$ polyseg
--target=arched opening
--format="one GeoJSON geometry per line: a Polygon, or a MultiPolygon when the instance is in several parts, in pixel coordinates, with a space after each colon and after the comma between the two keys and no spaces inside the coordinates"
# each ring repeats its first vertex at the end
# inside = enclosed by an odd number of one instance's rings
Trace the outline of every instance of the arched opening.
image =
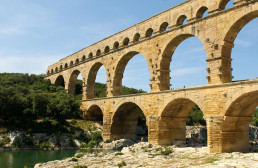
{"type": "Polygon", "coordinates": [[[219,5],[219,9],[221,10],[228,9],[234,6],[234,0],[221,0],[221,1],[219,5]]]}
{"type": "Polygon", "coordinates": [[[154,29],[150,28],[146,31],[145,36],[147,38],[153,36],[153,30],[154,29]]]}
{"type": "Polygon", "coordinates": [[[77,97],[79,98],[77,99],[81,99],[82,89],[83,82],[82,79],[81,74],[79,70],[74,70],[71,75],[69,80],[68,89],[68,93],[73,94],[77,97]],[[81,80],[78,80],[79,79],[81,80]]]}
{"type": "Polygon", "coordinates": [[[104,50],[105,54],[106,53],[110,52],[110,47],[108,46],[106,46],[104,50]]]}
{"type": "Polygon", "coordinates": [[[48,69],[47,74],[48,75],[50,75],[50,71],[48,69]]]}
{"type": "Polygon", "coordinates": [[[55,86],[58,86],[65,87],[65,81],[63,76],[61,75],[59,75],[56,80],[55,82],[55,86]]]}
{"type": "Polygon", "coordinates": [[[75,62],[76,65],[80,64],[79,63],[79,59],[77,58],[75,62]]]}
{"type": "Polygon", "coordinates": [[[102,63],[98,62],[97,61],[91,68],[88,75],[87,84],[87,88],[86,95],[87,99],[91,99],[96,98],[106,97],[107,92],[107,88],[106,84],[107,80],[106,70],[102,63]]]}
{"type": "MultiPolygon", "coordinates": [[[[222,127],[222,141],[223,143],[222,152],[249,152],[249,128],[250,121],[252,121],[254,115],[254,111],[256,111],[258,104],[258,91],[252,91],[254,92],[246,93],[244,94],[235,99],[230,105],[226,111],[226,115],[225,115],[222,127]]],[[[255,139],[250,139],[250,140],[254,140],[255,139]]],[[[257,141],[257,137],[256,135],[256,139],[257,141]]],[[[250,138],[252,138],[251,135],[250,138]]]]}
{"type": "Polygon", "coordinates": [[[86,58],[86,56],[84,54],[81,60],[81,62],[85,62],[86,58]]]}
{"type": "Polygon", "coordinates": [[[65,69],[69,68],[68,67],[68,64],[66,62],[65,64],[65,69]]]}
{"type": "Polygon", "coordinates": [[[183,25],[187,23],[187,17],[185,15],[181,15],[178,19],[176,25],[177,23],[177,26],[183,25]]]}
{"type": "Polygon", "coordinates": [[[51,74],[55,73],[54,72],[52,68],[51,70],[51,74]]]}
{"type": "Polygon", "coordinates": [[[87,111],[85,115],[85,119],[89,121],[96,121],[100,123],[102,126],[103,122],[103,113],[100,107],[96,105],[94,105],[90,107],[87,111]]]}
{"type": "Polygon", "coordinates": [[[129,102],[121,105],[116,111],[112,119],[112,123],[110,132],[111,134],[111,138],[112,140],[123,139],[130,139],[134,141],[138,141],[143,137],[144,141],[148,141],[148,128],[146,124],[146,118],[142,110],[139,106],[134,103],[129,102]]]}
{"type": "Polygon", "coordinates": [[[176,89],[194,86],[205,85],[207,84],[206,75],[207,77],[207,71],[206,69],[207,65],[206,61],[207,55],[206,57],[206,52],[203,48],[203,44],[197,37],[193,37],[193,35],[189,34],[184,34],[178,36],[170,41],[166,47],[162,56],[161,64],[160,66],[162,70],[160,75],[161,83],[163,83],[162,90],[176,89]]]}
{"type": "Polygon", "coordinates": [[[140,41],[140,34],[138,33],[136,33],[133,38],[133,41],[134,43],[140,41]]]}
{"type": "Polygon", "coordinates": [[[60,66],[60,71],[64,70],[63,69],[63,66],[61,64],[60,66]]]}
{"type": "Polygon", "coordinates": [[[197,11],[196,18],[198,19],[208,16],[208,12],[209,12],[208,8],[204,6],[203,6],[197,11]]]}
{"type": "Polygon", "coordinates": [[[55,69],[55,73],[57,73],[58,72],[58,68],[56,67],[55,69]]]}
{"type": "Polygon", "coordinates": [[[159,29],[160,32],[168,31],[169,27],[169,26],[168,22],[163,22],[160,27],[160,31],[159,29]]]}
{"type": "Polygon", "coordinates": [[[70,68],[73,67],[73,61],[71,61],[70,64],[70,68]]]}
{"type": "Polygon", "coordinates": [[[126,37],[123,41],[123,46],[128,46],[129,45],[129,41],[130,41],[128,37],[126,37]]]}
{"type": "Polygon", "coordinates": [[[93,58],[93,53],[91,53],[93,52],[89,53],[88,58],[91,59],[93,58]]]}
{"type": "Polygon", "coordinates": [[[120,42],[116,41],[113,46],[113,48],[114,50],[119,48],[119,43],[120,42]]]}
{"type": "Polygon", "coordinates": [[[172,100],[165,108],[162,112],[159,123],[159,142],[164,145],[169,145],[173,144],[185,146],[207,146],[207,132],[206,123],[203,117],[203,113],[197,105],[197,104],[190,100],[186,98],[177,98],[179,99],[172,100]]]}
{"type": "Polygon", "coordinates": [[[101,50],[99,48],[96,53],[96,56],[100,56],[101,54],[101,50]]]}
{"type": "Polygon", "coordinates": [[[234,23],[229,30],[223,40],[229,44],[234,44],[235,42],[234,48],[227,46],[223,46],[222,51],[222,56],[229,59],[234,59],[223,67],[226,70],[231,71],[232,69],[232,74],[234,81],[252,79],[254,79],[258,77],[257,65],[256,64],[258,60],[257,54],[258,50],[256,46],[258,41],[258,36],[256,32],[257,31],[258,21],[257,17],[258,15],[258,11],[254,11],[244,16],[234,23]]]}
{"type": "Polygon", "coordinates": [[[150,72],[148,68],[148,64],[144,56],[137,52],[129,52],[120,59],[116,67],[115,71],[115,75],[113,81],[113,92],[114,96],[130,94],[133,94],[142,93],[150,90],[149,83],[150,76],[150,72]],[[135,89],[130,89],[130,88],[134,88],[135,89]]]}

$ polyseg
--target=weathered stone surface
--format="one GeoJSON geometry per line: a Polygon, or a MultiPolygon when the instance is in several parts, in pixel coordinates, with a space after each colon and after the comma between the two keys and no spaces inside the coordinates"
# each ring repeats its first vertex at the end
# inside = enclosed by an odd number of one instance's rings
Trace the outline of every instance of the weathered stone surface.
{"type": "Polygon", "coordinates": [[[122,149],[124,147],[130,146],[136,143],[136,142],[129,139],[122,139],[114,141],[113,141],[109,143],[102,143],[101,145],[103,149],[109,149],[113,150],[122,149]]]}
{"type": "Polygon", "coordinates": [[[139,143],[132,146],[123,148],[120,155],[115,154],[118,152],[110,153],[100,153],[86,154],[75,162],[70,158],[60,161],[52,161],[47,163],[39,164],[35,165],[35,168],[62,168],[60,167],[72,168],[77,165],[85,165],[91,168],[96,168],[103,167],[108,168],[117,167],[123,160],[126,164],[125,168],[126,167],[142,167],[151,168],[170,167],[168,168],[180,167],[213,168],[242,167],[258,167],[258,153],[250,153],[246,154],[237,152],[235,153],[209,154],[207,147],[199,148],[194,148],[190,147],[186,148],[177,148],[173,146],[167,147],[157,146],[153,146],[147,143],[139,143]],[[172,153],[164,153],[168,148],[172,150],[172,153]]]}
{"type": "Polygon", "coordinates": [[[83,96],[82,109],[86,118],[93,120],[103,118],[103,134],[104,140],[114,140],[123,138],[136,140],[137,116],[141,110],[147,119],[149,142],[162,145],[170,145],[174,142],[185,141],[186,134],[185,125],[188,114],[194,106],[198,105],[204,114],[207,125],[207,132],[209,152],[233,152],[237,151],[248,152],[249,131],[248,126],[254,110],[257,106],[258,94],[258,79],[236,82],[232,82],[231,50],[234,46],[234,40],[242,28],[249,22],[258,16],[258,0],[235,0],[234,7],[228,10],[224,10],[229,0],[188,0],[182,4],[165,11],[103,40],[62,59],[57,63],[48,67],[46,79],[58,86],[63,84],[68,93],[74,93],[75,85],[77,77],[81,72],[83,80],[83,96]],[[207,81],[208,85],[204,86],[174,90],[170,91],[170,63],[174,52],[178,45],[186,39],[195,36],[202,42],[207,55],[206,59],[207,63],[207,81]],[[146,59],[150,73],[150,87],[151,93],[126,96],[121,96],[123,73],[129,60],[138,53],[142,54],[146,59]],[[107,99],[93,99],[96,74],[103,64],[107,75],[107,99]],[[209,9],[209,17],[203,17],[203,13],[209,9]],[[182,23],[187,18],[187,24],[182,23]]]}

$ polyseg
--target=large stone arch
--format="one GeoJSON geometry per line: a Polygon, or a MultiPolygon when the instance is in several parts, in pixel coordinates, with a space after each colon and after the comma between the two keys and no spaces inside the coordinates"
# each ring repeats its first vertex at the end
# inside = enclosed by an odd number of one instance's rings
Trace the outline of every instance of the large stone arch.
{"type": "MultiPolygon", "coordinates": [[[[137,51],[131,51],[125,54],[117,61],[114,72],[113,78],[112,82],[113,81],[112,85],[113,89],[113,96],[116,96],[121,95],[122,91],[122,82],[124,71],[128,63],[128,62],[136,55],[141,53],[137,51]]],[[[149,66],[150,68],[150,65],[147,58],[144,54],[142,54],[144,57],[148,65],[148,70],[150,71],[149,66]]],[[[150,77],[151,77],[151,73],[150,72],[150,77]]]]}
{"type": "Polygon", "coordinates": [[[228,80],[227,78],[226,82],[231,82],[232,80],[232,65],[231,63],[232,59],[231,52],[232,54],[232,49],[234,46],[234,42],[237,36],[244,26],[248,24],[249,22],[258,17],[258,5],[255,6],[257,6],[254,10],[254,7],[251,12],[247,10],[244,12],[239,13],[239,14],[234,16],[233,19],[232,18],[224,29],[223,29],[220,43],[222,47],[221,48],[221,54],[220,54],[222,58],[225,58],[221,66],[224,74],[228,74],[228,80]]]}
{"type": "Polygon", "coordinates": [[[107,70],[105,66],[102,62],[96,62],[90,67],[90,71],[89,69],[86,81],[86,97],[87,99],[91,99],[95,98],[94,92],[95,88],[95,83],[97,74],[100,68],[100,67],[104,66],[107,76],[108,79],[108,75],[107,70]]]}
{"type": "Polygon", "coordinates": [[[222,123],[222,152],[248,152],[249,150],[249,124],[252,119],[253,113],[256,108],[258,105],[258,91],[256,87],[256,90],[243,93],[240,95],[240,93],[236,93],[229,107],[227,107],[224,119],[222,123]]]}
{"type": "Polygon", "coordinates": [[[57,86],[60,86],[65,87],[65,80],[63,76],[64,75],[59,75],[56,79],[54,83],[56,87],[57,86]]]}
{"type": "Polygon", "coordinates": [[[73,94],[75,93],[75,87],[77,79],[79,75],[80,73],[81,75],[81,71],[77,69],[75,70],[73,70],[70,76],[68,86],[68,93],[73,94]]]}
{"type": "Polygon", "coordinates": [[[186,123],[189,114],[192,109],[193,108],[197,105],[199,106],[202,111],[203,104],[197,104],[192,100],[188,98],[184,97],[179,97],[177,98],[172,98],[165,106],[159,114],[160,118],[159,121],[158,140],[158,144],[163,145],[170,145],[174,143],[176,141],[185,141],[186,139],[186,123]]]}
{"type": "MultiPolygon", "coordinates": [[[[177,34],[172,34],[172,36],[168,38],[167,42],[164,43],[164,47],[161,49],[160,66],[159,74],[160,82],[161,87],[160,85],[161,90],[169,90],[170,88],[170,65],[172,57],[177,47],[185,40],[191,37],[197,37],[202,43],[204,47],[205,45],[205,43],[203,39],[190,33],[185,33],[181,34],[179,33],[177,34]]],[[[205,59],[207,58],[202,58],[205,59]]]]}
{"type": "Polygon", "coordinates": [[[110,138],[111,140],[122,139],[127,139],[136,140],[137,136],[136,135],[136,129],[138,121],[138,118],[142,112],[144,114],[145,118],[147,118],[143,110],[137,104],[130,102],[124,102],[118,107],[112,117],[110,131],[110,138]]]}
{"type": "Polygon", "coordinates": [[[99,106],[95,104],[94,104],[90,106],[87,110],[84,116],[85,119],[90,121],[94,121],[103,122],[103,109],[99,106]]]}

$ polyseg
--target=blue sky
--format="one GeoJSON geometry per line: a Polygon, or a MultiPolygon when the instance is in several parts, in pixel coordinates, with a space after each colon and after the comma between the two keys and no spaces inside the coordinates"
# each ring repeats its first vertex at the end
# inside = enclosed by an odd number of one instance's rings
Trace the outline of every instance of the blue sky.
{"type": "MultiPolygon", "coordinates": [[[[125,1],[111,0],[107,1],[103,0],[46,0],[42,1],[38,0],[0,0],[0,73],[5,72],[10,72],[31,73],[38,74],[45,73],[48,65],[58,62],[58,60],[100,40],[137,23],[167,9],[185,1],[186,0],[135,0],[125,1]]],[[[200,41],[196,38],[189,38],[179,45],[175,52],[171,66],[171,78],[172,88],[178,88],[208,84],[205,78],[206,74],[206,54],[200,41]]],[[[257,54],[258,34],[257,32],[258,22],[256,18],[246,26],[240,33],[235,42],[235,47],[232,54],[235,80],[246,79],[252,79],[258,77],[256,65],[258,58],[257,54]]],[[[147,68],[147,64],[142,55],[137,55],[131,60],[126,68],[123,81],[123,85],[140,89],[149,90],[149,72],[147,68]]],[[[106,82],[105,70],[102,67],[97,76],[97,82],[106,82]]]]}

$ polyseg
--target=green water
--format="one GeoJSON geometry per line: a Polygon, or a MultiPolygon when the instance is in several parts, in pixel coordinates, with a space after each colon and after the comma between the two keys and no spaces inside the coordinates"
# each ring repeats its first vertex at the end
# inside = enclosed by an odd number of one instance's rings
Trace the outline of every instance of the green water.
{"type": "Polygon", "coordinates": [[[37,163],[41,163],[49,161],[57,160],[61,160],[65,157],[69,157],[73,156],[77,153],[82,152],[86,152],[86,150],[67,150],[51,151],[31,150],[20,150],[18,151],[0,151],[0,168],[24,168],[25,165],[30,168],[35,167],[33,166],[37,163]]]}

